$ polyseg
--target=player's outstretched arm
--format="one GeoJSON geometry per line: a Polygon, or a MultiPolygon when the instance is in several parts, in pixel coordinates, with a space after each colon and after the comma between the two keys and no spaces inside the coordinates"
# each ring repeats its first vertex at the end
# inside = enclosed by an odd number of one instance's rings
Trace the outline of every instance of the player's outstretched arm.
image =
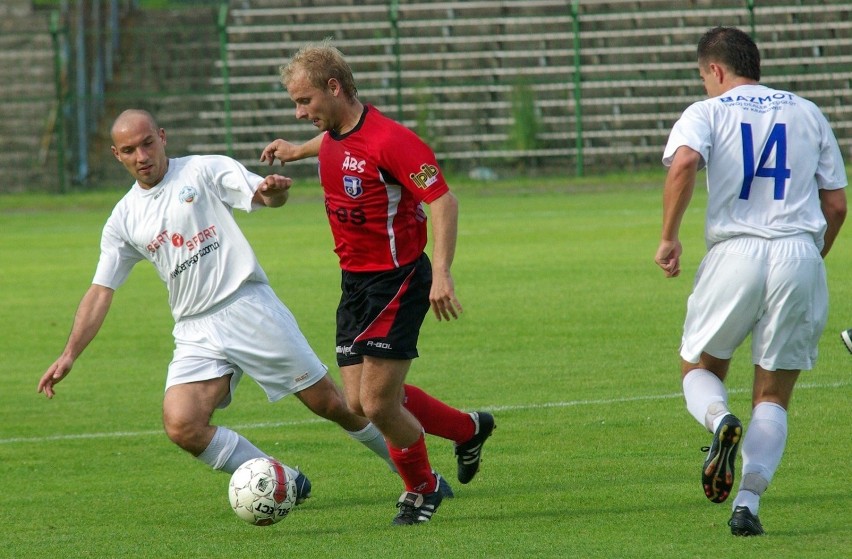
{"type": "Polygon", "coordinates": [[[266,161],[271,166],[277,158],[283,165],[288,162],[304,159],[310,157],[314,157],[318,155],[324,132],[302,144],[295,144],[282,139],[276,139],[265,147],[261,155],[260,160],[262,162],[266,161]]]}
{"type": "Polygon", "coordinates": [[[103,286],[93,284],[88,290],[82,299],[76,313],[73,326],[64,350],[57,360],[50,366],[41,378],[38,384],[38,393],[44,393],[47,398],[51,398],[55,395],[54,388],[55,384],[61,381],[71,370],[76,359],[94,338],[101,327],[111,305],[114,290],[103,286]]]}

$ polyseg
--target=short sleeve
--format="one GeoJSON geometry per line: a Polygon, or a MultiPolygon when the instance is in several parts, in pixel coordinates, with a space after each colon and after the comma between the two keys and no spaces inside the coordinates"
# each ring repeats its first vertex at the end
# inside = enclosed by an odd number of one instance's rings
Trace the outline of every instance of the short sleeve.
{"type": "Polygon", "coordinates": [[[102,232],[100,257],[92,283],[114,289],[120,287],[126,280],[135,264],[145,258],[140,253],[122,238],[118,228],[119,218],[117,212],[113,212],[102,232]]]}
{"type": "Polygon", "coordinates": [[[702,158],[699,169],[705,166],[710,154],[712,131],[710,119],[706,109],[706,104],[699,102],[692,105],[686,109],[671,130],[664,152],[662,160],[663,165],[667,167],[671,166],[677,149],[682,146],[687,146],[700,154],[702,158]]]}

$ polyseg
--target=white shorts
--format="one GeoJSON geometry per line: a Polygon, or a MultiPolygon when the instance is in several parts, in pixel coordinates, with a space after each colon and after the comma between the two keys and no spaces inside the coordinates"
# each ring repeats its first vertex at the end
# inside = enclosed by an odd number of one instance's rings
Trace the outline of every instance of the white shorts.
{"type": "Polygon", "coordinates": [[[223,408],[227,406],[243,372],[253,379],[264,391],[271,402],[309,387],[323,378],[328,370],[314,352],[301,332],[293,315],[267,284],[248,283],[227,300],[205,313],[184,319],[176,323],[173,331],[176,347],[168,371],[166,390],[174,385],[207,380],[231,374],[230,393],[218,407],[223,408]]]}
{"type": "Polygon", "coordinates": [[[702,351],[720,359],[730,359],[738,346],[751,334],[752,362],[767,370],[810,370],[817,359],[819,339],[826,324],[828,311],[828,293],[824,262],[810,234],[771,240],[748,236],[736,237],[714,245],[703,259],[696,276],[694,288],[688,302],[680,354],[683,359],[692,363],[698,362],[702,351]]]}

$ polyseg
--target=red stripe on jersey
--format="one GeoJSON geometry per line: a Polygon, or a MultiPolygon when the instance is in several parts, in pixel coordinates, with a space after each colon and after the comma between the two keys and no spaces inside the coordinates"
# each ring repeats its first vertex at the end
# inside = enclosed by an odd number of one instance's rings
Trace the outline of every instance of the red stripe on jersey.
{"type": "Polygon", "coordinates": [[[354,341],[356,342],[368,339],[383,338],[387,336],[396,318],[400,305],[400,301],[407,291],[410,281],[416,270],[412,269],[393,298],[389,303],[370,324],[363,332],[356,337],[354,341]]]}

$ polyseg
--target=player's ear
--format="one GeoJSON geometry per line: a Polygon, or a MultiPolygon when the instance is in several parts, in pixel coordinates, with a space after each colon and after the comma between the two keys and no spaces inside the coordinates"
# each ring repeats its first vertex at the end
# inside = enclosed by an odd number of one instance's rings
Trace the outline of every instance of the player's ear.
{"type": "Polygon", "coordinates": [[[118,149],[113,145],[112,147],[111,145],[111,150],[115,158],[120,161],[120,155],[118,149]]]}
{"type": "Polygon", "coordinates": [[[328,89],[333,96],[337,96],[341,89],[340,84],[336,78],[330,78],[327,83],[328,89]]]}

